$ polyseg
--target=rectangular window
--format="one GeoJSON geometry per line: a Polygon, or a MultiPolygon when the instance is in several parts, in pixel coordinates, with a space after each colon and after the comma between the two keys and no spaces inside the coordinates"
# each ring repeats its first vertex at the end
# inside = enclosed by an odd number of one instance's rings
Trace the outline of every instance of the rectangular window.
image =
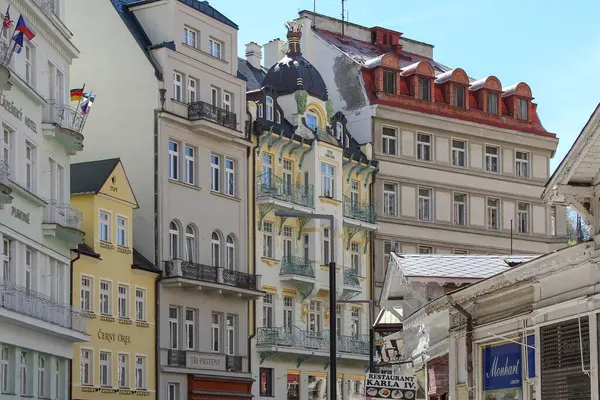
{"type": "Polygon", "coordinates": [[[25,80],[28,85],[34,87],[34,76],[35,78],[34,65],[35,62],[34,57],[34,48],[28,43],[24,44],[25,54],[25,80]]]}
{"type": "Polygon", "coordinates": [[[292,194],[293,176],[293,172],[292,161],[288,159],[283,159],[283,190],[285,195],[289,196],[292,194]]]}
{"type": "Polygon", "coordinates": [[[454,96],[453,101],[453,105],[458,108],[466,108],[465,94],[466,92],[465,87],[461,85],[453,84],[454,96]]]}
{"type": "Polygon", "coordinates": [[[487,113],[497,115],[498,113],[498,94],[494,92],[488,92],[487,95],[487,113]]]}
{"type": "Polygon", "coordinates": [[[428,189],[419,188],[418,195],[419,219],[425,221],[431,221],[432,219],[431,210],[432,212],[432,202],[431,204],[432,190],[428,189]]]}
{"type": "Polygon", "coordinates": [[[29,381],[30,379],[28,375],[27,363],[27,359],[29,355],[27,352],[21,350],[20,355],[20,391],[21,395],[27,395],[28,393],[29,381]]]}
{"type": "Polygon", "coordinates": [[[310,258],[309,256],[310,252],[310,248],[309,235],[307,234],[303,236],[304,258],[304,263],[308,264],[309,262],[310,264],[310,258]]]}
{"type": "Polygon", "coordinates": [[[467,224],[467,215],[466,211],[467,195],[459,193],[454,193],[454,223],[457,225],[463,225],[463,226],[467,224]]]}
{"type": "Polygon", "coordinates": [[[274,254],[273,243],[273,224],[270,222],[263,222],[263,257],[270,258],[274,257],[273,252],[274,254]]]}
{"type": "Polygon", "coordinates": [[[187,99],[188,103],[193,103],[197,101],[197,92],[198,82],[195,78],[189,77],[188,76],[187,87],[187,99]]]}
{"type": "Polygon", "coordinates": [[[423,77],[419,76],[418,80],[419,90],[419,99],[422,100],[426,101],[430,101],[430,90],[431,80],[428,78],[423,77]]]}
{"type": "Polygon", "coordinates": [[[120,284],[118,287],[118,318],[129,318],[129,286],[120,284]]]}
{"type": "Polygon", "coordinates": [[[392,246],[390,241],[385,241],[384,243],[383,256],[383,265],[384,277],[387,270],[389,262],[390,254],[392,251],[392,246]]]}
{"type": "Polygon", "coordinates": [[[182,74],[178,73],[179,72],[174,72],[173,77],[173,99],[181,102],[183,100],[182,97],[182,90],[183,78],[182,74]]]}
{"type": "Polygon", "coordinates": [[[91,350],[85,349],[80,349],[80,381],[81,385],[93,385],[93,354],[91,350]]]}
{"type": "Polygon", "coordinates": [[[185,309],[185,323],[186,345],[186,350],[195,350],[195,310],[189,309],[185,309]]]}
{"type": "Polygon", "coordinates": [[[433,248],[429,246],[419,246],[418,249],[419,254],[433,254],[433,248]]]}
{"type": "Polygon", "coordinates": [[[221,352],[221,314],[217,313],[212,313],[212,352],[221,352]]]}
{"type": "Polygon", "coordinates": [[[92,304],[93,300],[92,293],[93,282],[92,278],[83,276],[81,278],[81,302],[80,306],[81,310],[85,311],[92,312],[92,304]]]}
{"type": "Polygon", "coordinates": [[[112,315],[111,294],[111,282],[102,280],[100,282],[100,313],[103,315],[112,315]]]}
{"type": "Polygon", "coordinates": [[[225,173],[226,194],[230,196],[235,196],[236,192],[235,188],[236,183],[235,176],[235,161],[231,159],[227,158],[226,161],[226,175],[225,173]]]}
{"type": "Polygon", "coordinates": [[[432,139],[431,135],[419,133],[417,135],[417,159],[427,161],[432,161],[432,157],[431,146],[432,139]]]}
{"type": "Polygon", "coordinates": [[[221,191],[220,190],[220,156],[213,154],[211,156],[211,190],[217,192],[221,191]]]}
{"type": "Polygon", "coordinates": [[[118,384],[120,388],[129,388],[129,354],[119,353],[118,356],[118,384]]]}
{"type": "Polygon", "coordinates": [[[145,305],[146,297],[146,293],[145,289],[140,288],[136,288],[136,320],[141,321],[146,321],[146,312],[145,305]]]}
{"type": "Polygon", "coordinates": [[[227,344],[226,355],[235,355],[235,317],[229,314],[226,319],[227,324],[226,329],[226,336],[227,344]]]}
{"type": "Polygon", "coordinates": [[[100,385],[106,387],[112,387],[112,368],[111,355],[109,352],[101,351],[99,355],[100,363],[99,364],[100,372],[100,385]]]}
{"type": "Polygon", "coordinates": [[[146,357],[142,356],[136,356],[135,371],[135,389],[146,389],[146,357]]]}
{"type": "Polygon", "coordinates": [[[123,217],[117,216],[116,223],[117,221],[117,245],[123,247],[127,247],[127,220],[123,217]]]}
{"type": "Polygon", "coordinates": [[[351,315],[351,336],[357,339],[359,339],[358,338],[360,334],[360,309],[356,308],[352,308],[351,315]]]}
{"type": "Polygon", "coordinates": [[[179,395],[179,384],[177,383],[168,383],[167,386],[167,400],[180,400],[179,395]]]}
{"type": "Polygon", "coordinates": [[[466,167],[466,163],[467,157],[466,159],[467,151],[466,153],[467,146],[467,142],[462,140],[452,139],[452,165],[459,167],[466,167]]]}
{"type": "Polygon", "coordinates": [[[529,153],[521,151],[516,151],[516,175],[520,177],[528,177],[529,175],[529,153]]]}
{"type": "Polygon", "coordinates": [[[351,179],[350,184],[351,182],[350,189],[350,198],[352,209],[358,211],[359,203],[360,203],[359,190],[360,184],[358,180],[351,179]]]}
{"type": "Polygon", "coordinates": [[[488,229],[496,230],[500,230],[500,199],[488,198],[487,201],[487,225],[488,229]]]}
{"type": "Polygon", "coordinates": [[[209,53],[214,57],[221,59],[222,57],[222,44],[214,39],[210,39],[209,42],[209,53]]]}
{"type": "Polygon", "coordinates": [[[31,290],[32,288],[33,260],[33,253],[31,249],[26,247],[25,252],[25,258],[24,279],[24,286],[26,290],[31,290]]]}
{"type": "Polygon", "coordinates": [[[178,180],[179,178],[179,144],[173,141],[169,141],[169,179],[178,180]]]}
{"type": "Polygon", "coordinates": [[[38,369],[37,373],[38,383],[38,397],[47,397],[47,390],[46,367],[46,357],[39,355],[38,358],[38,369]]]}
{"type": "Polygon", "coordinates": [[[383,89],[384,93],[391,94],[396,94],[396,76],[395,72],[391,71],[384,71],[383,82],[384,85],[383,89]]]}
{"type": "Polygon", "coordinates": [[[109,242],[110,242],[110,214],[106,212],[102,211],[100,211],[99,216],[99,237],[100,241],[109,242]]]}
{"type": "Polygon", "coordinates": [[[344,334],[343,333],[343,314],[344,306],[340,305],[336,305],[336,331],[338,335],[344,334]]]}
{"type": "Polygon", "coordinates": [[[382,153],[390,155],[397,155],[397,130],[392,128],[384,127],[382,129],[382,153]]]}
{"type": "Polygon", "coordinates": [[[324,197],[333,198],[335,190],[335,167],[331,165],[325,163],[321,163],[322,187],[322,194],[324,197]]]}
{"type": "Polygon", "coordinates": [[[321,331],[322,325],[322,303],[319,301],[310,300],[309,309],[307,325],[308,325],[308,334],[314,336],[321,331]]]}
{"type": "Polygon", "coordinates": [[[26,189],[33,192],[35,188],[36,166],[35,159],[36,161],[36,149],[34,145],[26,141],[25,146],[26,153],[25,162],[25,169],[26,175],[25,184],[26,189]]]}
{"type": "Polygon", "coordinates": [[[54,398],[59,400],[62,396],[59,394],[63,391],[61,390],[62,382],[61,373],[62,369],[60,361],[56,360],[58,361],[55,361],[55,372],[54,379],[55,377],[54,398]]]}
{"type": "Polygon", "coordinates": [[[397,216],[397,198],[396,200],[397,185],[393,184],[384,183],[384,215],[391,216],[397,216]]]}
{"type": "Polygon", "coordinates": [[[322,265],[328,265],[330,262],[331,242],[330,233],[330,229],[324,227],[323,232],[323,261],[322,265]]]}
{"type": "Polygon", "coordinates": [[[529,233],[530,229],[529,227],[530,223],[529,218],[529,204],[525,203],[518,203],[517,219],[518,221],[518,233],[529,233]]]}
{"type": "Polygon", "coordinates": [[[263,153],[262,160],[261,184],[264,188],[271,188],[272,182],[273,165],[272,162],[272,155],[267,153],[263,153]]]}
{"type": "Polygon", "coordinates": [[[185,27],[184,28],[184,44],[188,45],[195,48],[196,46],[197,32],[189,28],[185,27]]]}
{"type": "Polygon", "coordinates": [[[485,146],[486,171],[490,172],[499,173],[499,167],[500,161],[499,157],[500,151],[499,147],[493,146],[485,146]]]}
{"type": "Polygon", "coordinates": [[[220,104],[219,101],[220,96],[219,95],[220,91],[221,90],[215,87],[211,87],[211,104],[216,107],[219,107],[220,104]]]}
{"type": "Polygon", "coordinates": [[[262,305],[263,317],[262,315],[263,320],[262,323],[263,323],[262,327],[266,327],[269,328],[273,326],[273,294],[267,294],[263,296],[263,307],[262,305]]]}
{"type": "Polygon", "coordinates": [[[288,296],[284,296],[283,301],[284,305],[283,312],[284,329],[290,334],[294,325],[294,318],[293,314],[294,305],[294,301],[293,297],[288,296]]]}
{"type": "Polygon", "coordinates": [[[229,111],[233,111],[232,108],[232,94],[227,92],[223,92],[222,107],[224,110],[229,111]]]}
{"type": "Polygon", "coordinates": [[[179,335],[178,327],[179,317],[179,309],[176,307],[169,307],[169,345],[171,349],[179,349],[178,343],[179,335]]]}
{"type": "Polygon", "coordinates": [[[2,154],[3,160],[6,167],[8,167],[8,176],[11,176],[10,172],[13,168],[12,161],[12,157],[13,141],[12,143],[13,136],[12,132],[7,127],[3,126],[2,154]]]}
{"type": "Polygon", "coordinates": [[[0,393],[8,392],[9,388],[9,351],[8,347],[4,346],[5,347],[0,347],[0,393]]]}
{"type": "Polygon", "coordinates": [[[468,251],[467,250],[455,249],[453,251],[454,256],[455,255],[468,255],[468,251]]]}
{"type": "Polygon", "coordinates": [[[283,229],[283,255],[285,259],[290,259],[290,257],[294,255],[293,246],[294,248],[293,243],[294,242],[293,237],[293,230],[292,228],[288,226],[284,226],[283,229]]]}
{"type": "Polygon", "coordinates": [[[550,234],[551,236],[555,236],[557,235],[556,222],[556,218],[557,210],[556,206],[552,206],[550,209],[550,234]]]}
{"type": "Polygon", "coordinates": [[[195,148],[189,146],[185,146],[185,183],[192,185],[196,184],[195,183],[195,153],[196,155],[195,148]]]}
{"type": "Polygon", "coordinates": [[[274,397],[274,391],[273,368],[260,368],[259,372],[260,386],[259,390],[260,396],[267,397],[274,397]]]}
{"type": "Polygon", "coordinates": [[[517,118],[520,120],[528,120],[528,109],[529,101],[525,99],[517,99],[517,118]]]}
{"type": "Polygon", "coordinates": [[[361,271],[360,262],[361,257],[360,256],[360,244],[357,242],[351,242],[351,267],[354,272],[358,275],[360,275],[361,271]]]}

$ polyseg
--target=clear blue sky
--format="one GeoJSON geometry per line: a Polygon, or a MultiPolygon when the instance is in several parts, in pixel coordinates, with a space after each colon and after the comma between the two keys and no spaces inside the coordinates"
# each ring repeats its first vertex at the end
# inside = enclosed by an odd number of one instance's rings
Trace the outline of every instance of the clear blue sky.
{"type": "MultiPolygon", "coordinates": [[[[473,78],[496,75],[505,86],[521,81],[530,84],[542,123],[547,130],[557,134],[560,140],[557,153],[551,163],[553,170],[561,161],[600,100],[600,0],[462,0],[454,1],[430,0],[426,2],[399,0],[346,0],[349,21],[369,27],[377,25],[402,32],[407,37],[435,45],[434,58],[449,67],[461,67],[473,78]]],[[[239,25],[239,55],[244,57],[244,44],[254,41],[261,45],[276,37],[285,38],[284,23],[296,17],[299,10],[306,9],[312,10],[313,0],[209,0],[212,5],[239,25]]],[[[341,0],[316,0],[316,12],[339,18],[341,13],[341,0]]]]}

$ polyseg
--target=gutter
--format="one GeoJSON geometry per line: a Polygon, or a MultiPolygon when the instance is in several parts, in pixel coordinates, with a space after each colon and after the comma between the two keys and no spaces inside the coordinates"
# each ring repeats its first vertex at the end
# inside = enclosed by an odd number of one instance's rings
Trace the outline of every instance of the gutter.
{"type": "MultiPolygon", "coordinates": [[[[251,224],[252,228],[252,237],[253,241],[252,246],[252,260],[247,264],[252,265],[254,274],[256,274],[256,232],[255,228],[256,220],[256,207],[255,203],[256,193],[255,194],[256,186],[256,178],[253,173],[249,171],[253,198],[248,200],[252,203],[252,220],[251,224]]],[[[257,333],[256,322],[256,300],[251,300],[254,302],[252,310],[253,331],[249,334],[248,341],[248,372],[252,374],[252,349],[251,344],[257,333]]],[[[247,150],[248,159],[252,158],[252,171],[254,171],[256,164],[256,150],[258,144],[254,146],[250,145],[247,150]]],[[[246,139],[252,142],[253,123],[251,113],[247,111],[248,123],[248,128],[246,134],[246,139]]],[[[248,304],[248,308],[250,308],[250,301],[248,304]]]]}
{"type": "Polygon", "coordinates": [[[473,358],[473,320],[472,315],[468,312],[460,305],[455,302],[450,295],[447,297],[450,305],[466,318],[466,337],[467,371],[467,380],[468,400],[474,400],[474,389],[473,358]]]}
{"type": "MultiPolygon", "coordinates": [[[[73,274],[74,263],[80,259],[81,255],[79,251],[73,250],[78,255],[73,259],[71,259],[70,264],[70,285],[69,304],[73,307],[73,278],[74,272],[73,274]]],[[[69,367],[68,386],[70,389],[68,392],[68,396],[69,400],[72,399],[73,395],[72,391],[73,391],[72,379],[73,373],[73,361],[74,360],[70,359],[68,369],[69,367]]]]}

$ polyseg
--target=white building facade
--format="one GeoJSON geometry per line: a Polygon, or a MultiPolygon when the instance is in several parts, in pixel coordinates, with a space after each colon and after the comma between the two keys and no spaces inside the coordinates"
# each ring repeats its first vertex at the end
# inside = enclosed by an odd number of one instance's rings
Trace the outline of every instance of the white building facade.
{"type": "MultiPolygon", "coordinates": [[[[80,53],[71,41],[72,34],[64,24],[65,2],[56,1],[10,1],[10,15],[15,24],[21,14],[36,35],[31,42],[24,38],[24,48],[2,67],[8,80],[3,82],[0,113],[2,128],[0,175],[1,206],[0,215],[0,245],[2,265],[0,272],[0,397],[67,399],[69,394],[69,367],[74,342],[87,341],[85,318],[70,306],[70,252],[82,239],[81,214],[69,206],[69,173],[70,157],[82,150],[84,117],[80,111],[69,106],[69,88],[70,64],[80,53]]],[[[9,41],[15,25],[1,34],[0,43],[3,55],[14,43],[9,41]]],[[[9,2],[1,1],[0,8],[4,14],[9,2]]]]}

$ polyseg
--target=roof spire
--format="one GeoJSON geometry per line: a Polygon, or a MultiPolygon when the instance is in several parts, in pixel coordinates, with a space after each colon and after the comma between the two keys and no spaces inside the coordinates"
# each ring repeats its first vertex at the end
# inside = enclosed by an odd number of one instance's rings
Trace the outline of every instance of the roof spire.
{"type": "Polygon", "coordinates": [[[286,23],[288,44],[288,48],[287,55],[301,55],[300,40],[302,36],[301,30],[303,25],[296,20],[294,21],[286,23]]]}

